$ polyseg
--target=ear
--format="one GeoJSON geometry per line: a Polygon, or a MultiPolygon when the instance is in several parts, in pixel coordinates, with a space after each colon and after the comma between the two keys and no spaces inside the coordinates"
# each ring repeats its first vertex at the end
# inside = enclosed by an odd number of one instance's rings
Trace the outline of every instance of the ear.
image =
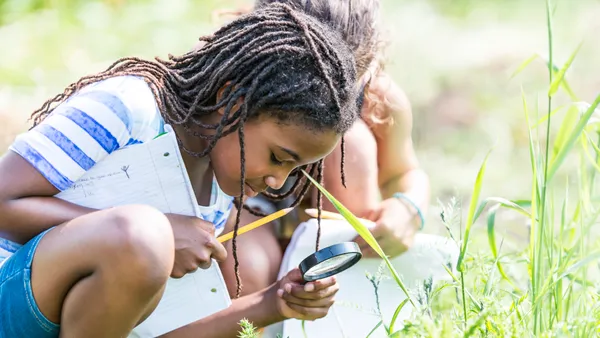
{"type": "MultiPolygon", "coordinates": [[[[216,96],[216,102],[220,102],[221,101],[223,97],[223,93],[225,89],[226,88],[230,85],[231,81],[227,81],[224,86],[219,89],[216,96]]],[[[240,108],[244,101],[244,97],[243,96],[239,98],[238,99],[235,105],[233,106],[232,111],[234,112],[238,110],[240,108]]],[[[224,115],[225,111],[225,107],[218,108],[218,112],[220,115],[224,115]]]]}

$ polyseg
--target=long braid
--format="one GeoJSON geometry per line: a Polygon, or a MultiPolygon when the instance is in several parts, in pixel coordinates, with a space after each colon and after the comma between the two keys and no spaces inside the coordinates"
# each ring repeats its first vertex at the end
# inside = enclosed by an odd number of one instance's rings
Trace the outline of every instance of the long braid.
{"type": "MultiPolygon", "coordinates": [[[[192,156],[203,157],[209,155],[220,138],[238,131],[240,147],[241,174],[240,195],[236,200],[237,212],[232,244],[238,297],[242,289],[237,252],[237,235],[242,209],[249,209],[242,200],[246,175],[245,168],[244,123],[262,114],[267,114],[287,122],[292,120],[311,130],[331,130],[339,134],[346,132],[358,117],[355,61],[350,48],[337,33],[313,17],[296,11],[284,4],[273,4],[252,12],[222,27],[212,35],[199,37],[204,46],[179,56],[168,55],[167,59],[144,60],[136,57],[121,58],[100,73],[82,77],[59,94],[47,101],[31,115],[34,127],[43,121],[56,107],[87,85],[113,77],[131,75],[144,79],[155,97],[157,106],[166,124],[181,126],[186,133],[197,137],[206,145],[199,153],[186,148],[181,140],[181,135],[175,134],[181,149],[192,156]],[[220,109],[224,110],[218,123],[207,124],[204,119],[220,109]],[[240,109],[234,108],[239,99],[244,99],[240,109]],[[207,133],[198,130],[213,131],[207,133]]],[[[294,194],[298,197],[292,206],[297,206],[310,188],[310,180],[298,175],[298,182],[285,194],[264,193],[274,199],[282,199],[294,194]]],[[[317,174],[322,180],[322,166],[321,162],[304,167],[311,176],[317,174]]]]}
{"type": "MultiPolygon", "coordinates": [[[[316,249],[314,250],[319,251],[321,233],[321,229],[322,199],[322,195],[321,191],[317,189],[317,204],[318,214],[317,219],[318,227],[316,241],[316,245],[315,243],[316,249]]],[[[318,167],[317,180],[321,186],[323,183],[323,178],[324,160],[320,160],[318,163],[318,167]]]]}
{"type": "Polygon", "coordinates": [[[343,184],[344,188],[347,188],[346,184],[345,171],[345,142],[344,137],[342,137],[341,142],[341,167],[340,165],[341,176],[342,186],[343,184]]]}
{"type": "MultiPolygon", "coordinates": [[[[237,238],[242,208],[238,206],[237,211],[236,219],[232,241],[232,251],[234,259],[234,269],[236,280],[236,298],[240,297],[242,289],[242,284],[239,269],[239,262],[237,254],[237,238]]],[[[245,177],[245,157],[244,128],[243,123],[239,129],[240,154],[241,184],[240,188],[239,205],[243,204],[243,197],[245,177]]]]}

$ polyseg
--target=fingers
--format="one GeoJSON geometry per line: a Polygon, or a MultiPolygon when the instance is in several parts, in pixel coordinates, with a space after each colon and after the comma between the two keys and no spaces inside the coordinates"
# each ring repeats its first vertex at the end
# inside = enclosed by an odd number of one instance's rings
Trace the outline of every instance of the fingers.
{"type": "Polygon", "coordinates": [[[374,208],[376,209],[372,209],[367,212],[362,218],[363,218],[372,222],[377,222],[380,218],[381,220],[381,215],[383,211],[383,209],[379,207],[374,208]]]}
{"type": "Polygon", "coordinates": [[[334,277],[330,277],[317,281],[308,283],[304,285],[292,284],[285,284],[283,290],[284,299],[289,300],[284,297],[291,297],[290,301],[299,305],[305,305],[312,301],[318,301],[328,297],[331,297],[337,293],[339,289],[339,287],[334,277]],[[292,301],[292,299],[303,300],[296,302],[292,301]]]}
{"type": "Polygon", "coordinates": [[[172,271],[170,276],[177,279],[181,278],[187,274],[195,271],[198,269],[198,265],[194,264],[186,264],[184,267],[180,264],[175,264],[172,271]]]}
{"type": "Polygon", "coordinates": [[[225,261],[227,258],[227,251],[223,244],[218,241],[213,235],[209,240],[205,246],[210,250],[211,255],[216,261],[221,262],[225,261]]]}
{"type": "MultiPolygon", "coordinates": [[[[358,245],[364,257],[365,256],[370,257],[373,252],[376,256],[378,256],[373,248],[360,236],[356,236],[355,240],[354,240],[358,245]]],[[[383,248],[383,247],[382,243],[389,237],[384,234],[380,234],[376,227],[374,230],[373,228],[372,234],[379,246],[383,248]]]]}
{"type": "Polygon", "coordinates": [[[278,296],[286,302],[286,306],[296,313],[295,318],[306,320],[313,320],[327,316],[329,308],[335,303],[334,296],[338,292],[339,287],[334,278],[329,277],[321,283],[316,283],[312,282],[305,285],[299,285],[290,283],[285,285],[283,289],[278,290],[278,296]]]}
{"type": "Polygon", "coordinates": [[[286,276],[289,281],[297,283],[302,284],[305,282],[302,276],[301,272],[299,268],[294,268],[294,269],[289,271],[286,276]]]}
{"type": "Polygon", "coordinates": [[[304,320],[308,320],[310,321],[322,318],[326,316],[329,310],[330,306],[324,307],[310,308],[301,306],[294,304],[286,304],[289,308],[298,314],[297,319],[304,320]]]}
{"type": "Polygon", "coordinates": [[[199,218],[196,218],[194,219],[197,226],[211,234],[212,237],[214,237],[215,231],[215,226],[213,223],[206,221],[203,220],[199,218]]]}

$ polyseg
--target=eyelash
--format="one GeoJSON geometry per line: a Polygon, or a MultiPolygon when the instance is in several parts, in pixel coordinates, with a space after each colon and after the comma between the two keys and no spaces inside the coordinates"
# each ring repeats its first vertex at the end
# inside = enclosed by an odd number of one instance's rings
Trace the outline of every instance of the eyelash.
{"type": "Polygon", "coordinates": [[[283,162],[278,160],[274,154],[275,153],[271,153],[270,159],[273,164],[278,166],[282,166],[283,164],[283,162]]]}

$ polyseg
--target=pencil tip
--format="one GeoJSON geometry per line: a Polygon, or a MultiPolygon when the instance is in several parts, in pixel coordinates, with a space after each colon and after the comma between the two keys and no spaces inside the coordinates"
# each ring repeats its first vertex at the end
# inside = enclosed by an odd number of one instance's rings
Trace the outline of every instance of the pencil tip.
{"type": "Polygon", "coordinates": [[[294,208],[295,207],[290,207],[288,208],[282,209],[285,213],[286,214],[293,210],[294,208]]]}

